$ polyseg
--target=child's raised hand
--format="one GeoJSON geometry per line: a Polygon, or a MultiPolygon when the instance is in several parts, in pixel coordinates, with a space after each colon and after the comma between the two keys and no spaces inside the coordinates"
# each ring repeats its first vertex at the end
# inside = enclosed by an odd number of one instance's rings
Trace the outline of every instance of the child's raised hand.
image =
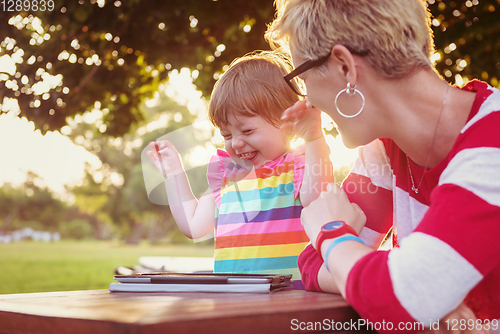
{"type": "Polygon", "coordinates": [[[152,151],[147,151],[147,155],[158,169],[163,172],[164,169],[166,175],[163,177],[169,177],[173,176],[178,173],[183,173],[184,171],[180,157],[177,151],[171,142],[164,140],[162,141],[152,142],[148,144],[152,151]],[[156,143],[158,145],[158,152],[155,145],[156,143]],[[156,154],[159,152],[160,155],[156,154]],[[163,162],[163,167],[161,165],[163,162]]]}
{"type": "Polygon", "coordinates": [[[283,112],[281,119],[283,123],[281,127],[292,132],[295,135],[307,141],[312,141],[324,136],[321,127],[321,111],[313,106],[310,109],[307,105],[307,100],[302,100],[295,103],[294,105],[283,112]]]}

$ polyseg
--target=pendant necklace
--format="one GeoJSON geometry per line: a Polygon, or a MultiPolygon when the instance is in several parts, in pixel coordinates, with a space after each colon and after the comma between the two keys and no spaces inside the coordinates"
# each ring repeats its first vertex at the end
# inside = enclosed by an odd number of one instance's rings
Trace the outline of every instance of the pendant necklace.
{"type": "Polygon", "coordinates": [[[419,182],[417,186],[415,186],[415,184],[413,174],[411,169],[408,155],[406,155],[407,164],[409,172],[412,185],[412,191],[413,191],[417,194],[422,183],[428,166],[431,154],[433,150],[436,138],[438,126],[440,121],[441,116],[445,107],[446,102],[448,95],[450,87],[448,84],[446,92],[440,112],[438,118],[436,126],[434,131],[433,138],[431,144],[431,146],[423,172],[419,182]]]}

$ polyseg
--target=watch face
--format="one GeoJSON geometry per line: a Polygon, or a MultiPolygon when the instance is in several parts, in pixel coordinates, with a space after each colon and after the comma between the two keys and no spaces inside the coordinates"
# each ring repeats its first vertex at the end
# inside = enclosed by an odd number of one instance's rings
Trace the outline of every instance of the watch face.
{"type": "Polygon", "coordinates": [[[344,222],[342,221],[334,221],[329,223],[328,223],[324,225],[322,229],[326,231],[336,230],[344,225],[344,222]]]}

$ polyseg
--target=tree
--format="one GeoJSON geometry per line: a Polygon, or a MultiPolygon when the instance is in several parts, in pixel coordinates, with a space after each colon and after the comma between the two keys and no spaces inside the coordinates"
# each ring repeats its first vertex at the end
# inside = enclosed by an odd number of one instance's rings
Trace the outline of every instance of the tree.
{"type": "Polygon", "coordinates": [[[434,17],[433,24],[436,47],[441,57],[435,67],[449,82],[454,83],[462,77],[469,79],[476,78],[487,81],[494,86],[499,86],[500,72],[500,26],[500,1],[490,0],[473,0],[447,1],[429,0],[429,7],[434,17]]]}
{"type": "MultiPolygon", "coordinates": [[[[66,124],[67,118],[90,110],[98,100],[100,107],[109,111],[103,118],[103,133],[114,136],[120,136],[128,132],[131,126],[144,118],[138,107],[145,98],[150,97],[171,70],[187,66],[194,71],[195,82],[205,97],[209,96],[215,79],[234,58],[256,49],[270,49],[262,37],[268,23],[272,21],[274,14],[273,0],[114,0],[57,0],[54,11],[39,11],[34,14],[0,11],[0,55],[11,55],[17,63],[16,71],[0,74],[0,96],[18,99],[22,113],[43,132],[60,129],[66,124]],[[39,92],[37,82],[53,80],[48,92],[39,92]]],[[[498,0],[428,0],[428,5],[434,16],[433,25],[437,48],[441,56],[436,68],[452,83],[457,79],[478,77],[497,87],[500,76],[500,27],[498,20],[500,5],[498,0]]]]}
{"type": "Polygon", "coordinates": [[[26,181],[23,185],[16,187],[6,184],[0,187],[0,232],[2,233],[27,226],[37,228],[41,228],[52,231],[57,231],[60,223],[66,219],[69,211],[68,205],[60,200],[54,197],[51,191],[44,187],[39,176],[32,172],[28,172],[26,181]]]}
{"type": "Polygon", "coordinates": [[[208,96],[218,74],[232,59],[255,49],[269,48],[263,37],[266,26],[273,16],[274,10],[272,0],[223,0],[217,1],[203,0],[138,0],[116,1],[61,0],[55,2],[55,11],[37,11],[36,16],[26,13],[0,12],[0,40],[4,40],[1,52],[17,59],[17,70],[0,83],[0,94],[7,97],[17,98],[21,108],[21,114],[34,122],[43,132],[59,129],[66,124],[66,118],[91,109],[98,100],[102,108],[108,108],[109,112],[104,118],[107,135],[120,136],[128,132],[131,125],[141,120],[143,116],[138,108],[139,104],[157,90],[159,83],[166,80],[169,70],[185,67],[197,70],[196,84],[208,96]],[[44,77],[48,79],[52,76],[62,75],[62,82],[45,93],[36,94],[34,85],[44,77]]]}

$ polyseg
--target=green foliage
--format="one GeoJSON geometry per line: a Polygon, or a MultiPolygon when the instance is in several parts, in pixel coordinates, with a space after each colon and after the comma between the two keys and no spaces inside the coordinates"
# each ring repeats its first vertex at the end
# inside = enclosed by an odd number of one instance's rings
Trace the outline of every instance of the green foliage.
{"type": "Polygon", "coordinates": [[[447,80],[454,83],[457,74],[468,79],[475,78],[489,82],[493,86],[499,86],[500,72],[500,25],[500,0],[467,0],[449,1],[429,0],[429,7],[435,19],[433,28],[436,46],[442,58],[436,65],[437,70],[444,75],[447,80]]]}
{"type": "Polygon", "coordinates": [[[0,12],[0,42],[7,37],[15,41],[15,47],[7,50],[4,44],[0,54],[12,54],[19,49],[24,50],[23,61],[17,65],[18,76],[13,75],[8,78],[17,82],[17,90],[8,89],[4,85],[0,85],[0,95],[18,98],[22,115],[33,121],[42,132],[59,129],[66,124],[66,118],[90,110],[96,101],[100,101],[102,108],[109,108],[109,113],[105,118],[108,135],[119,136],[127,133],[131,125],[141,120],[143,116],[138,108],[139,104],[157,90],[159,83],[166,80],[169,70],[187,67],[200,71],[196,83],[207,96],[214,83],[214,74],[222,72],[222,67],[235,58],[255,49],[269,48],[263,38],[263,34],[274,13],[273,0],[230,0],[210,1],[188,0],[145,0],[107,1],[102,9],[95,0],[56,0],[56,10],[35,13],[42,20],[41,29],[37,29],[29,13],[0,12]],[[48,99],[33,94],[29,89],[41,79],[42,71],[52,75],[63,74],[63,84],[50,90],[48,99]],[[27,60],[33,56],[36,61],[30,65],[27,60]],[[22,82],[24,75],[30,80],[26,85],[22,82]]]}
{"type": "Polygon", "coordinates": [[[62,223],[60,226],[59,231],[61,234],[62,238],[69,239],[77,239],[75,240],[89,239],[93,238],[95,233],[93,227],[88,220],[84,219],[75,219],[66,223],[62,223]]]}
{"type": "Polygon", "coordinates": [[[27,176],[27,180],[21,187],[14,187],[8,184],[4,184],[0,189],[0,223],[0,232],[6,232],[25,227],[31,227],[38,230],[42,225],[44,230],[56,231],[60,221],[64,220],[68,212],[68,206],[61,201],[53,197],[53,194],[47,189],[37,185],[40,181],[39,177],[30,171],[27,176]]]}
{"type": "MultiPolygon", "coordinates": [[[[0,56],[17,53],[21,60],[17,65],[16,73],[4,74],[4,80],[0,79],[0,96],[17,98],[21,108],[21,114],[34,122],[42,132],[59,129],[66,124],[67,118],[90,110],[98,100],[109,112],[103,118],[107,135],[121,136],[128,132],[131,126],[145,118],[138,106],[144,99],[152,96],[171,70],[186,67],[199,71],[195,82],[205,97],[209,96],[216,78],[234,58],[256,49],[270,49],[262,37],[267,25],[274,17],[273,0],[220,0],[216,1],[184,0],[143,0],[109,1],[101,8],[95,0],[55,0],[56,10],[35,13],[41,20],[40,29],[30,13],[0,12],[0,40],[2,44],[0,56]],[[31,88],[47,74],[55,76],[61,74],[63,78],[62,85],[51,88],[47,95],[34,95],[31,88]]],[[[454,82],[456,73],[466,78],[479,78],[497,86],[500,75],[500,43],[497,37],[500,32],[498,20],[500,5],[498,0],[428,0],[430,9],[436,19],[434,28],[437,48],[443,57],[436,67],[449,81],[454,82]],[[457,49],[444,49],[453,43],[457,49]]]]}
{"type": "Polygon", "coordinates": [[[30,228],[35,231],[44,231],[48,228],[47,227],[43,225],[43,224],[36,220],[31,221],[29,220],[25,221],[16,219],[11,222],[5,230],[12,231],[25,229],[23,228],[30,228]]]}

